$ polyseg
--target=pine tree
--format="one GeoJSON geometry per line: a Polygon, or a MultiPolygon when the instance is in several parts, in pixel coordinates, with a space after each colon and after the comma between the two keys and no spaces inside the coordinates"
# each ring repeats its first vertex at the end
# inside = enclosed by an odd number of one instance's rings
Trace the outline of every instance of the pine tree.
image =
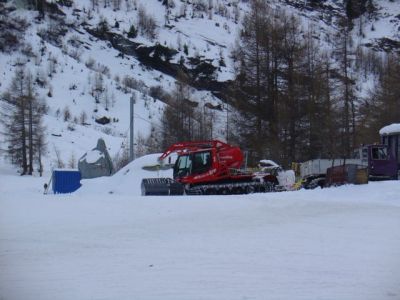
{"type": "Polygon", "coordinates": [[[6,153],[12,163],[21,167],[21,176],[26,174],[33,175],[34,166],[34,158],[40,150],[40,160],[45,146],[44,135],[44,128],[42,124],[42,117],[45,112],[46,106],[41,102],[36,94],[33,83],[33,78],[31,74],[23,69],[17,69],[13,78],[9,89],[3,96],[1,122],[3,126],[4,132],[3,132],[7,146],[6,153]]]}
{"type": "MultiPolygon", "coordinates": [[[[232,103],[237,110],[232,112],[235,124],[234,142],[247,146],[250,151],[249,161],[253,163],[266,157],[276,160],[283,165],[288,165],[292,162],[319,156],[329,156],[336,144],[338,127],[335,108],[336,102],[332,95],[333,84],[329,65],[327,57],[323,58],[318,47],[313,41],[312,28],[309,29],[308,37],[304,38],[305,34],[300,21],[296,17],[277,10],[271,10],[264,0],[251,0],[251,10],[243,17],[243,26],[239,44],[232,54],[237,63],[236,74],[236,94],[232,103]]],[[[347,117],[348,130],[349,136],[354,133],[354,98],[350,80],[343,80],[342,83],[347,83],[347,117]]],[[[350,76],[348,61],[342,65],[347,67],[347,73],[340,78],[346,78],[350,76]]],[[[342,55],[342,61],[349,57],[342,55]]],[[[340,116],[346,116],[342,111],[340,116]]]]}
{"type": "Polygon", "coordinates": [[[270,29],[270,25],[268,22],[269,9],[266,3],[260,0],[253,0],[251,3],[251,11],[244,18],[243,25],[243,29],[240,36],[241,43],[239,51],[240,63],[237,79],[239,90],[237,105],[242,113],[237,115],[236,124],[243,143],[249,146],[255,153],[257,159],[262,157],[266,149],[265,145],[262,141],[268,140],[265,134],[270,131],[268,127],[269,120],[267,115],[268,105],[267,78],[263,74],[264,68],[267,68],[268,64],[265,46],[269,37],[270,29]]]}
{"type": "Polygon", "coordinates": [[[341,21],[341,29],[338,38],[339,42],[337,51],[338,59],[340,63],[340,67],[339,71],[341,80],[341,88],[342,108],[342,123],[341,128],[342,132],[341,141],[342,156],[349,157],[351,150],[355,144],[355,130],[356,126],[355,121],[355,110],[356,104],[354,82],[351,72],[351,61],[350,57],[352,54],[352,41],[350,33],[350,20],[346,18],[341,21]]]}
{"type": "Polygon", "coordinates": [[[284,151],[283,163],[287,164],[291,161],[297,161],[299,157],[298,155],[301,141],[303,140],[302,131],[302,126],[301,122],[303,118],[305,105],[307,94],[304,90],[306,80],[304,80],[305,72],[303,68],[305,49],[304,41],[300,37],[299,31],[300,25],[298,19],[293,16],[283,18],[282,30],[283,42],[282,46],[283,76],[283,81],[282,92],[284,96],[282,100],[282,105],[280,108],[280,113],[283,121],[282,126],[284,129],[283,141],[284,151]]]}
{"type": "Polygon", "coordinates": [[[360,115],[362,136],[363,142],[368,143],[376,142],[379,138],[378,133],[381,128],[392,123],[400,123],[400,88],[398,83],[400,80],[400,55],[396,54],[389,54],[385,59],[382,70],[378,77],[378,81],[375,88],[367,99],[361,106],[359,114],[360,115]]]}
{"type": "Polygon", "coordinates": [[[195,102],[190,100],[190,90],[188,85],[183,81],[178,81],[172,95],[172,98],[168,106],[165,108],[162,120],[163,124],[163,141],[162,143],[165,148],[176,142],[194,140],[202,138],[203,118],[200,111],[197,108],[195,102]]]}

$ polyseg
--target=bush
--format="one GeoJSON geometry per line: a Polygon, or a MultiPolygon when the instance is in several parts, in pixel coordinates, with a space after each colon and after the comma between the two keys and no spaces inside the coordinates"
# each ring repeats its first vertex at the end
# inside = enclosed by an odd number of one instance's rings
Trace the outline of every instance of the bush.
{"type": "Polygon", "coordinates": [[[97,31],[102,34],[104,34],[108,32],[109,32],[109,26],[107,20],[104,18],[102,18],[98,24],[97,27],[97,31]]]}
{"type": "Polygon", "coordinates": [[[166,91],[164,90],[162,86],[153,86],[155,87],[151,87],[149,91],[149,96],[150,96],[155,99],[157,99],[165,103],[170,103],[172,98],[170,94],[166,91]]]}
{"type": "Polygon", "coordinates": [[[68,106],[66,106],[63,111],[63,120],[66,122],[70,120],[71,118],[71,113],[68,106]]]}
{"type": "Polygon", "coordinates": [[[129,148],[123,145],[122,147],[122,151],[118,153],[113,157],[112,161],[114,168],[114,172],[117,172],[125,166],[130,162],[129,148]]]}
{"type": "Polygon", "coordinates": [[[135,78],[129,76],[125,76],[122,81],[123,89],[124,92],[126,93],[130,92],[131,89],[134,89],[142,92],[146,92],[146,86],[144,82],[140,80],[136,80],[135,78]]]}
{"type": "Polygon", "coordinates": [[[142,5],[139,9],[138,16],[138,27],[141,34],[147,37],[152,40],[156,38],[157,34],[156,30],[157,26],[155,19],[151,16],[146,13],[145,9],[142,5]]]}
{"type": "Polygon", "coordinates": [[[23,35],[28,25],[26,21],[22,19],[16,18],[12,19],[7,17],[2,17],[3,13],[7,13],[5,8],[0,7],[0,14],[0,52],[5,52],[9,53],[16,50],[22,43],[23,39],[23,35]]]}
{"type": "Polygon", "coordinates": [[[138,33],[136,27],[133,25],[131,25],[129,30],[128,35],[127,33],[128,38],[132,38],[133,39],[137,37],[138,33]]]}

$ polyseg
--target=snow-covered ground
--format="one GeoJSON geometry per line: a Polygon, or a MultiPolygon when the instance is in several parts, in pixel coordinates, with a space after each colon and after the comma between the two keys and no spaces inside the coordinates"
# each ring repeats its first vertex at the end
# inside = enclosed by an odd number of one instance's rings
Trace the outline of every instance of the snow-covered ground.
{"type": "Polygon", "coordinates": [[[81,189],[70,195],[43,195],[43,183],[48,179],[16,176],[5,165],[0,165],[0,300],[59,299],[185,299],[346,299],[353,300],[400,299],[400,181],[378,182],[360,186],[348,186],[319,190],[230,196],[141,197],[139,184],[142,177],[155,177],[158,173],[141,170],[140,166],[154,162],[156,154],[136,160],[112,177],[84,181],[81,189]]]}

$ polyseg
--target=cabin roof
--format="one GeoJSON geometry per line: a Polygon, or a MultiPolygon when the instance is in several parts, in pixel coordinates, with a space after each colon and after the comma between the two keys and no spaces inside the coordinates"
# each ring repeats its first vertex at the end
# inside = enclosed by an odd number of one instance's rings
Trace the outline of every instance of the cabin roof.
{"type": "Polygon", "coordinates": [[[393,124],[386,126],[380,129],[379,134],[381,135],[385,135],[400,134],[400,123],[393,123],[393,124]]]}

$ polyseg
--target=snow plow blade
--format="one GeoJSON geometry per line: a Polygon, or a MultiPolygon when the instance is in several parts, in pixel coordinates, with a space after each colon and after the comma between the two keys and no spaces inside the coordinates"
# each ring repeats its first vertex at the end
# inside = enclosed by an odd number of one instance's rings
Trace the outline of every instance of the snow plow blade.
{"type": "Polygon", "coordinates": [[[184,195],[184,187],[181,183],[177,182],[170,178],[146,178],[142,180],[141,187],[141,191],[143,196],[154,195],[184,195]]]}

